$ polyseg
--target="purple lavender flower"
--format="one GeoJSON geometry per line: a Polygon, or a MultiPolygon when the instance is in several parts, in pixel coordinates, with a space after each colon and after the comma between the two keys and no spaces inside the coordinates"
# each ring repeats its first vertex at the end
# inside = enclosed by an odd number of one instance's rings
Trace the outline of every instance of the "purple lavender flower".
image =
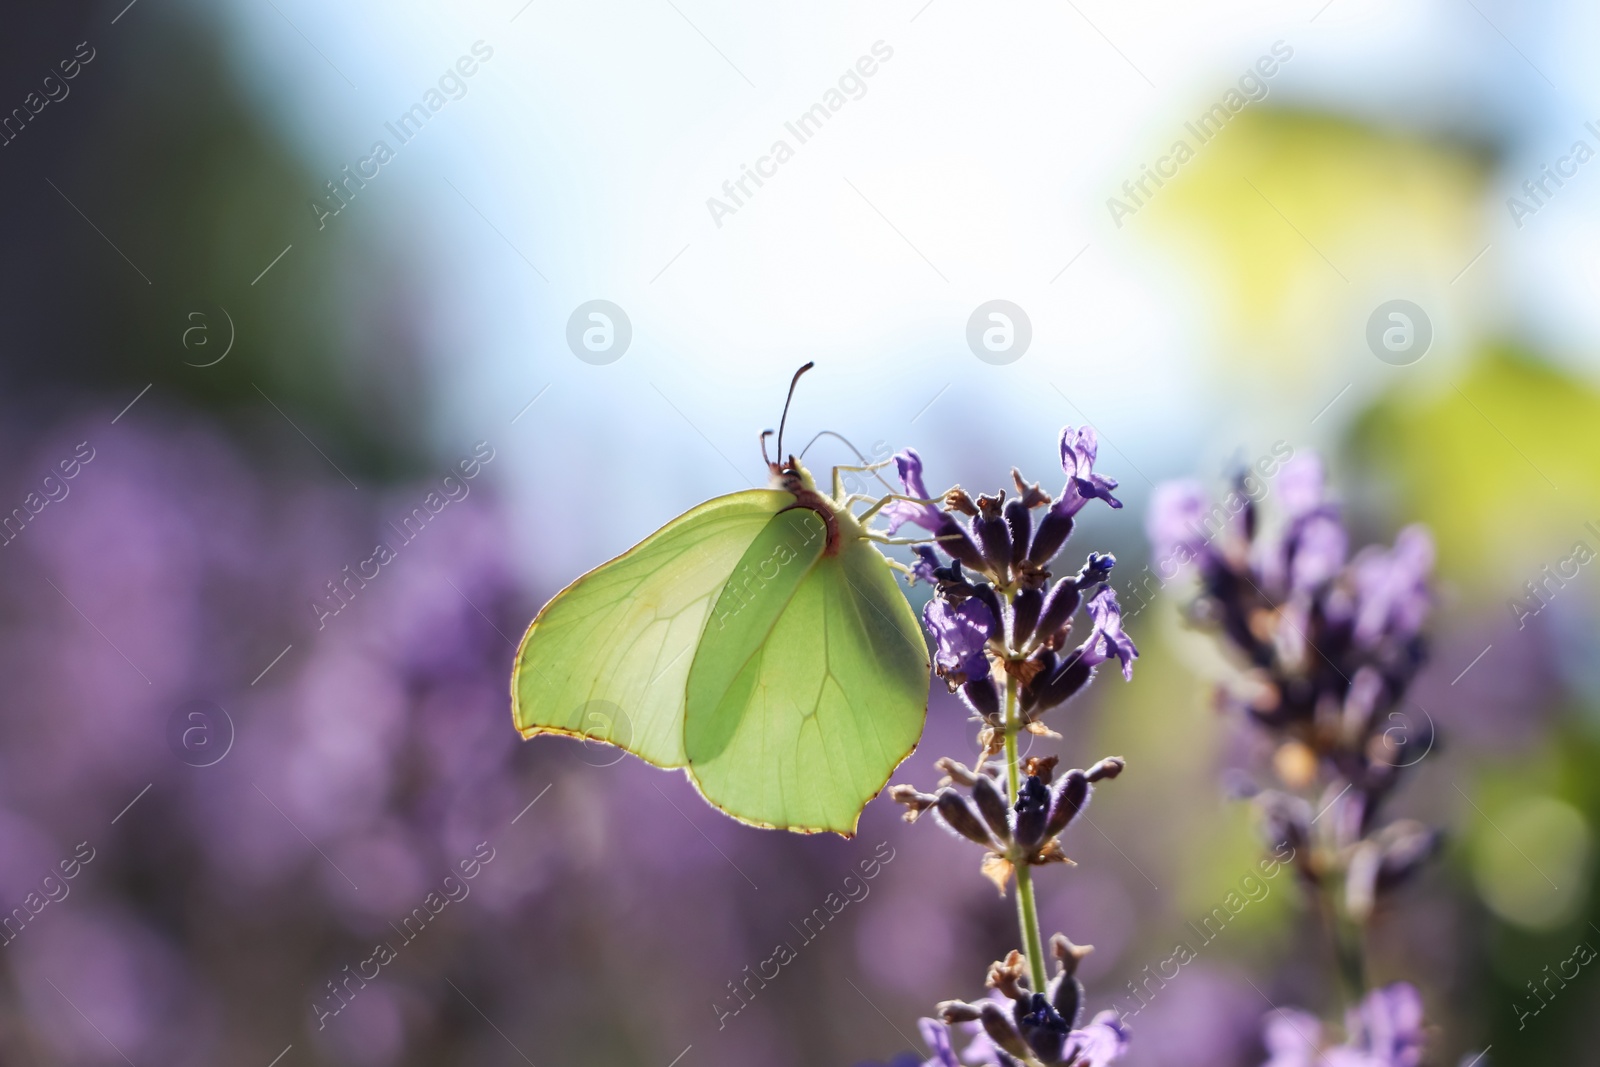
{"type": "Polygon", "coordinates": [[[1392,549],[1386,551],[1375,546],[1362,551],[1352,563],[1356,599],[1354,637],[1358,644],[1371,647],[1387,636],[1403,641],[1416,635],[1425,619],[1430,603],[1426,584],[1434,563],[1434,544],[1426,528],[1420,525],[1412,525],[1401,530],[1392,549]]]}
{"type": "Polygon", "coordinates": [[[1079,648],[1074,657],[1089,666],[1094,666],[1115,656],[1120,662],[1125,680],[1132,680],[1132,661],[1140,655],[1131,638],[1121,631],[1121,610],[1114,591],[1110,586],[1102,586],[1086,604],[1093,621],[1093,628],[1088,638],[1079,648]]]}
{"type": "Polygon", "coordinates": [[[1179,567],[1203,555],[1209,542],[1204,523],[1210,509],[1210,501],[1201,484],[1193,479],[1162,483],[1156,488],[1152,496],[1145,524],[1154,555],[1163,568],[1163,577],[1167,561],[1176,562],[1179,567]]]}
{"type": "Polygon", "coordinates": [[[940,1020],[925,1017],[919,1020],[919,1030],[925,1043],[933,1051],[933,1056],[924,1063],[923,1067],[963,1067],[954,1052],[950,1039],[948,1026],[940,1020]]]}
{"type": "Polygon", "coordinates": [[[1278,1010],[1268,1017],[1262,1038],[1272,1058],[1262,1067],[1417,1067],[1421,1063],[1423,1043],[1423,1005],[1415,986],[1402,982],[1371,991],[1346,1018],[1346,1043],[1329,1047],[1324,1042],[1324,1027],[1316,1018],[1298,1010],[1278,1010]]]}
{"type": "Polygon", "coordinates": [[[1295,592],[1311,592],[1337,575],[1343,567],[1348,549],[1348,536],[1343,525],[1336,517],[1326,514],[1317,514],[1307,518],[1299,529],[1291,550],[1288,580],[1290,589],[1295,592]]]}
{"type": "Polygon", "coordinates": [[[918,545],[913,547],[912,551],[915,558],[910,568],[911,572],[908,581],[913,585],[919,580],[923,581],[930,585],[937,585],[937,578],[934,572],[940,565],[938,558],[931,547],[924,545],[918,545]]]}
{"type": "Polygon", "coordinates": [[[1076,1067],[1100,1067],[1121,1058],[1127,1050],[1129,1041],[1128,1031],[1114,1010],[1101,1011],[1085,1028],[1073,1030],[1068,1036],[1064,1060],[1076,1067]]]}
{"type": "Polygon", "coordinates": [[[940,599],[931,599],[924,610],[924,622],[934,636],[936,644],[935,661],[940,673],[954,684],[987,677],[990,668],[984,650],[988,641],[996,632],[997,620],[988,605],[979,597],[970,597],[955,607],[940,599]]]}
{"type": "Polygon", "coordinates": [[[1092,468],[1096,460],[1098,445],[1096,431],[1088,425],[1078,429],[1066,425],[1061,432],[1060,449],[1062,467],[1068,477],[1067,484],[1052,510],[1074,516],[1090,499],[1103,499],[1114,509],[1120,509],[1123,504],[1110,494],[1119,485],[1116,479],[1095,473],[1092,468]]]}
{"type": "MultiPolygon", "coordinates": [[[[896,500],[885,506],[881,513],[887,524],[887,530],[892,536],[903,524],[912,523],[934,533],[939,533],[949,518],[935,505],[896,500]]],[[[923,477],[923,463],[915,449],[907,448],[893,456],[905,495],[922,500],[929,499],[923,477]]]]}

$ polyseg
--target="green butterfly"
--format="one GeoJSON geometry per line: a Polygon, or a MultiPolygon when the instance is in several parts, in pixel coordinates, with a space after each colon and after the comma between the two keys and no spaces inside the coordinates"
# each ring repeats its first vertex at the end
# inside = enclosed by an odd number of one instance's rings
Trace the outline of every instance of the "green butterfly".
{"type": "MultiPolygon", "coordinates": [[[[625,553],[589,572],[558,593],[535,617],[518,650],[511,686],[514,723],[525,738],[546,732],[611,743],[660,768],[682,768],[708,802],[739,821],[762,827],[853,835],[860,812],[917,746],[927,709],[930,664],[923,632],[877,543],[907,543],[867,529],[869,519],[899,494],[888,494],[857,515],[850,508],[872,498],[843,492],[841,471],[873,471],[884,464],[834,468],[832,497],[819,493],[812,476],[792,455],[784,465],[768,461],[771,487],[716,497],[670,522],[625,553]]],[[[780,461],[787,403],[777,436],[780,461]]]]}

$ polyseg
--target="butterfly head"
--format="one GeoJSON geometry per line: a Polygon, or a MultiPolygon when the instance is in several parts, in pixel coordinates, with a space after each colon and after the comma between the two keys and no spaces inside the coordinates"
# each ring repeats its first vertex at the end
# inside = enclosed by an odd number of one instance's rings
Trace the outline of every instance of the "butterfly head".
{"type": "Polygon", "coordinates": [[[791,455],[784,464],[768,461],[770,488],[797,494],[816,491],[816,484],[810,472],[806,470],[797,458],[791,455]]]}

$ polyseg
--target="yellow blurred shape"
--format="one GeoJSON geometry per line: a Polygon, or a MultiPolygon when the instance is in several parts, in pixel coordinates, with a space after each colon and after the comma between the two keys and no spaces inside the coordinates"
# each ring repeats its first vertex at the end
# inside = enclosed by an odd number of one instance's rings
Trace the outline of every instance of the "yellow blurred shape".
{"type": "Polygon", "coordinates": [[[1483,247],[1479,229],[1487,167],[1482,154],[1465,145],[1424,140],[1317,113],[1255,108],[1246,110],[1197,150],[1195,157],[1157,192],[1131,223],[1186,246],[1197,261],[1191,275],[1211,285],[1228,351],[1263,371],[1292,382],[1300,380],[1320,341],[1349,334],[1379,300],[1420,293],[1417,278],[1427,279],[1441,291],[1483,247]]]}
{"type": "MultiPolygon", "coordinates": [[[[1390,483],[1400,514],[1430,526],[1438,544],[1441,569],[1475,598],[1525,596],[1525,582],[1541,580],[1540,567],[1566,559],[1580,539],[1600,552],[1600,512],[1600,393],[1584,381],[1504,347],[1487,352],[1445,387],[1421,396],[1408,390],[1394,392],[1359,421],[1354,447],[1359,461],[1390,483]]],[[[1594,585],[1556,595],[1593,597],[1594,585]]]]}
{"type": "Polygon", "coordinates": [[[1548,796],[1521,798],[1508,807],[1493,810],[1479,823],[1473,840],[1472,867],[1478,890],[1486,904],[1505,921],[1533,930],[1550,930],[1561,926],[1572,919],[1587,897],[1592,849],[1591,832],[1582,814],[1569,804],[1548,796]]]}

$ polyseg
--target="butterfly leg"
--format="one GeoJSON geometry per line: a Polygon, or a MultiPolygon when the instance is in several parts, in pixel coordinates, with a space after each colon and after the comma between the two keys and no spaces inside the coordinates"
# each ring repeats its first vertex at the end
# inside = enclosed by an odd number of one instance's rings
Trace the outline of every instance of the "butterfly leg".
{"type": "MultiPolygon", "coordinates": [[[[855,518],[865,525],[875,514],[888,504],[895,501],[901,501],[923,505],[938,506],[942,501],[936,500],[916,498],[901,494],[890,493],[876,499],[874,503],[864,512],[855,518]]],[[[872,498],[859,494],[855,494],[852,499],[868,500],[872,498]]]]}
{"type": "Polygon", "coordinates": [[[894,462],[893,456],[889,458],[875,463],[862,466],[834,466],[833,471],[833,496],[837,501],[843,496],[843,490],[841,472],[873,473],[882,481],[881,475],[876,475],[876,472],[894,462]]]}

